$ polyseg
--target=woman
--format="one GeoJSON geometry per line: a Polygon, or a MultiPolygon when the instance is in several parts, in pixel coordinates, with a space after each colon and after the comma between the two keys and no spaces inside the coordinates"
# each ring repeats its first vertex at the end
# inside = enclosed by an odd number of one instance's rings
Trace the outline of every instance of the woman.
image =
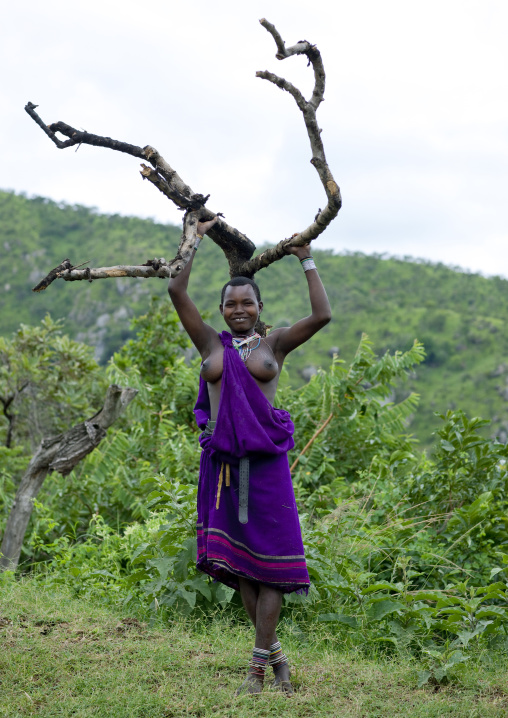
{"type": "MultiPolygon", "coordinates": [[[[198,568],[226,584],[240,590],[244,606],[256,630],[255,645],[247,676],[238,692],[261,693],[266,667],[272,666],[275,676],[273,687],[292,693],[288,663],[275,634],[284,592],[307,592],[310,584],[306,567],[299,523],[286,453],[295,445],[292,438],[294,427],[287,412],[273,408],[273,403],[282,366],[286,355],[305,342],[331,320],[330,303],[309,252],[309,244],[302,247],[289,247],[287,251],[300,259],[308,283],[311,314],[289,327],[276,329],[263,338],[255,330],[263,307],[257,284],[243,277],[236,277],[226,284],[222,293],[220,311],[230,331],[219,334],[204,322],[186,290],[195,252],[182,272],[169,282],[168,292],[184,327],[202,357],[200,389],[195,411],[198,424],[204,430],[200,438],[202,449],[198,498],[198,568]]],[[[216,219],[198,224],[196,250],[202,236],[216,223],[216,219]]]]}

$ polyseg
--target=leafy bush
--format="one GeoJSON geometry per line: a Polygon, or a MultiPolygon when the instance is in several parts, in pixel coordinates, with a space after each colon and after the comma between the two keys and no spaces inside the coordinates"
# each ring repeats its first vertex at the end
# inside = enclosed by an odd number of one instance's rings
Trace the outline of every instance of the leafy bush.
{"type": "Polygon", "coordinates": [[[151,506],[157,510],[151,521],[158,522],[157,530],[153,530],[138,545],[132,555],[132,562],[134,566],[141,564],[142,568],[132,574],[130,578],[131,583],[141,582],[143,590],[155,606],[172,607],[177,610],[187,612],[196,606],[217,603],[225,606],[232,597],[234,590],[211,580],[196,569],[196,543],[195,532],[197,487],[182,484],[178,481],[168,482],[163,475],[155,476],[150,482],[152,490],[148,498],[151,506]]]}
{"type": "Polygon", "coordinates": [[[3,409],[0,419],[0,443],[8,448],[21,445],[27,454],[37,446],[41,439],[67,429],[79,419],[94,411],[104,391],[104,377],[93,357],[92,350],[81,343],[72,340],[62,333],[62,321],[53,321],[48,314],[38,326],[33,327],[22,324],[11,338],[0,337],[0,399],[3,409]]]}
{"type": "MultiPolygon", "coordinates": [[[[423,662],[419,683],[448,681],[476,645],[490,645],[507,633],[507,592],[506,445],[486,439],[481,432],[486,422],[457,410],[442,416],[432,457],[420,453],[407,430],[407,423],[417,408],[418,397],[400,386],[424,357],[423,347],[417,342],[406,352],[376,356],[365,335],[349,368],[335,356],[329,371],[319,371],[305,387],[293,391],[284,380],[276,400],[293,414],[296,446],[290,457],[312,587],[308,599],[291,593],[284,600],[283,620],[295,626],[326,624],[331,635],[362,648],[413,654],[423,662]]],[[[235,617],[239,601],[234,592],[195,570],[195,508],[199,453],[193,415],[197,365],[181,356],[189,348],[173,312],[155,300],[150,313],[138,321],[139,334],[118,353],[107,369],[108,379],[140,390],[127,415],[110,432],[106,440],[64,480],[49,478],[35,510],[27,554],[38,559],[39,581],[69,584],[78,595],[92,596],[102,601],[135,605],[141,611],[156,610],[162,614],[225,611],[235,617]]],[[[8,471],[3,478],[3,494],[8,501],[13,485],[8,471]]],[[[10,449],[6,452],[9,465],[20,459],[10,449]]]]}

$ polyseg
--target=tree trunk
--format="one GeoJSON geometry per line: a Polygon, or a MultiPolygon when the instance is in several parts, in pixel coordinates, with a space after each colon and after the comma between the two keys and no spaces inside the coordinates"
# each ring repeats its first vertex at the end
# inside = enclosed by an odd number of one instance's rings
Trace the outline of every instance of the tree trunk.
{"type": "Polygon", "coordinates": [[[17,568],[25,535],[33,508],[33,503],[39,492],[48,473],[56,471],[65,476],[71,472],[73,468],[99,444],[106,435],[107,430],[116,420],[136,395],[137,390],[130,388],[122,388],[112,384],[107,391],[103,408],[93,417],[73,427],[66,432],[55,437],[43,439],[35,453],[22,479],[7,521],[0,552],[0,571],[9,570],[13,571],[17,568]]]}

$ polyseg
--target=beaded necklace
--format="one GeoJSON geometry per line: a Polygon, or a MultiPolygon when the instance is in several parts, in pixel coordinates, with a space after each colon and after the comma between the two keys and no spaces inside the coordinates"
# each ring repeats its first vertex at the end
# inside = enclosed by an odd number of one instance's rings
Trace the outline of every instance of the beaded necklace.
{"type": "Polygon", "coordinates": [[[240,355],[241,358],[244,363],[246,362],[253,350],[257,349],[260,345],[261,337],[258,333],[254,332],[254,333],[245,338],[239,337],[232,337],[233,345],[240,355]],[[257,338],[258,342],[255,346],[249,346],[250,342],[251,342],[257,338]]]}

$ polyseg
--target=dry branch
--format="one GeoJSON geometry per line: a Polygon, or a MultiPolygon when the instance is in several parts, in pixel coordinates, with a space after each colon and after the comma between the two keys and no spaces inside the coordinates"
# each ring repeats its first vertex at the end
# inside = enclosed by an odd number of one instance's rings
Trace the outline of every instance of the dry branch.
{"type": "Polygon", "coordinates": [[[20,483],[7,521],[0,551],[0,570],[15,570],[18,564],[24,538],[33,508],[33,503],[48,473],[54,470],[64,476],[68,475],[81,460],[95,449],[106,435],[107,430],[117,419],[137,394],[137,390],[111,385],[107,391],[103,408],[91,418],[73,427],[66,432],[55,437],[43,439],[36,451],[20,483]]]}
{"type": "Polygon", "coordinates": [[[273,37],[277,47],[276,59],[282,60],[295,55],[306,55],[314,71],[315,83],[311,99],[307,102],[299,89],[285,79],[267,71],[258,71],[256,76],[271,82],[291,95],[302,113],[311,147],[312,155],[311,163],[315,167],[327,197],[327,205],[323,210],[319,210],[313,222],[304,230],[288,240],[284,240],[246,263],[244,269],[247,274],[252,275],[262,268],[283,257],[285,253],[285,247],[302,245],[313,240],[320,235],[337,215],[342,205],[340,190],[334,179],[326,159],[323,143],[321,139],[321,130],[317,124],[316,111],[324,98],[325,80],[325,72],[320,53],[316,46],[306,41],[302,41],[291,47],[287,48],[275,27],[265,19],[261,19],[260,23],[273,37]]]}
{"type": "MultiPolygon", "coordinates": [[[[59,149],[63,149],[82,144],[105,148],[122,152],[149,162],[151,167],[143,162],[140,173],[143,179],[147,179],[180,209],[189,212],[197,211],[199,220],[205,221],[210,220],[218,214],[205,207],[208,197],[193,191],[155,148],[149,145],[142,148],[125,142],[79,130],[62,121],[46,125],[36,111],[37,106],[29,101],[24,108],[29,115],[43,130],[59,149]],[[57,132],[68,138],[65,142],[57,138],[57,132]]],[[[168,262],[159,259],[160,270],[156,270],[148,263],[141,265],[117,265],[113,267],[102,267],[97,269],[73,270],[69,260],[64,260],[61,265],[49,273],[37,286],[33,291],[43,291],[56,277],[68,281],[89,280],[123,276],[148,278],[153,277],[167,278],[176,275],[186,265],[182,253],[183,236],[175,259],[168,262]]],[[[221,219],[208,234],[226,253],[232,274],[236,274],[243,263],[252,257],[256,246],[247,236],[221,219]]]]}
{"type": "Polygon", "coordinates": [[[301,458],[307,451],[312,445],[317,438],[331,421],[333,417],[333,412],[329,414],[329,415],[322,425],[318,428],[311,438],[299,454],[293,463],[290,468],[290,473],[292,473],[298,464],[301,458]]]}
{"type": "MultiPolygon", "coordinates": [[[[175,258],[169,261],[162,259],[150,260],[141,265],[118,265],[111,267],[76,269],[67,258],[35,287],[33,291],[42,291],[58,277],[67,281],[90,280],[114,277],[175,277],[188,261],[195,238],[197,220],[208,221],[217,215],[205,206],[209,196],[195,193],[161,155],[158,151],[149,145],[142,147],[76,129],[63,122],[46,125],[35,110],[37,105],[29,102],[24,109],[60,150],[83,144],[119,151],[144,160],[149,164],[142,163],[141,176],[150,182],[180,209],[185,211],[183,235],[175,258]],[[60,140],[57,132],[68,139],[60,140]]],[[[315,113],[324,97],[325,73],[320,53],[316,46],[304,40],[288,48],[275,27],[264,18],[259,22],[273,36],[277,49],[276,58],[282,60],[295,55],[305,55],[314,72],[315,82],[311,98],[307,100],[292,83],[268,71],[257,72],[256,76],[266,80],[292,95],[303,116],[312,151],[311,161],[317,172],[326,194],[327,204],[323,210],[319,210],[313,222],[305,229],[253,258],[255,246],[247,236],[221,219],[208,233],[211,238],[224,252],[228,261],[231,276],[242,275],[251,277],[258,271],[285,256],[287,247],[304,245],[318,237],[336,216],[341,206],[341,195],[327,162],[315,113]]]]}

